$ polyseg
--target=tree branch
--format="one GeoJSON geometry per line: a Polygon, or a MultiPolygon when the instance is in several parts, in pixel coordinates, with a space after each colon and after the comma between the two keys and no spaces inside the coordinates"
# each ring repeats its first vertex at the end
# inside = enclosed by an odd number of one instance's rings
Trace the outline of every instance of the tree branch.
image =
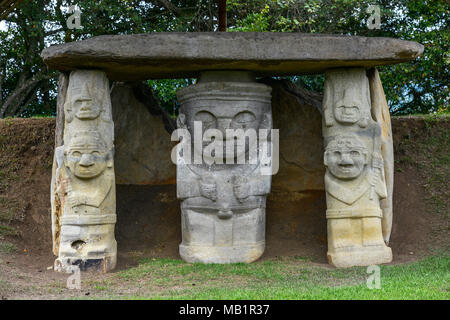
{"type": "Polygon", "coordinates": [[[51,75],[38,75],[24,82],[24,84],[17,89],[11,94],[10,94],[8,98],[2,106],[0,110],[0,119],[4,117],[8,109],[16,102],[15,110],[28,95],[31,90],[42,80],[51,78],[51,75]]]}

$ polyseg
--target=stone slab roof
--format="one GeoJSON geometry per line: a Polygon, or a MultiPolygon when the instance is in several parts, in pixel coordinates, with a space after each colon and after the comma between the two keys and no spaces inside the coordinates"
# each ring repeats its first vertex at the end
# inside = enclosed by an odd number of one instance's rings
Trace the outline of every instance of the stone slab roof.
{"type": "Polygon", "coordinates": [[[200,72],[206,70],[239,70],[252,71],[258,76],[277,76],[321,73],[330,68],[347,67],[372,67],[399,63],[415,59],[423,52],[423,46],[415,42],[383,37],[367,37],[317,34],[283,33],[207,32],[209,33],[157,33],[126,35],[112,35],[98,36],[85,40],[52,46],[43,50],[41,55],[48,67],[65,72],[76,69],[91,68],[104,70],[112,80],[139,80],[148,79],[197,77],[200,72]]]}

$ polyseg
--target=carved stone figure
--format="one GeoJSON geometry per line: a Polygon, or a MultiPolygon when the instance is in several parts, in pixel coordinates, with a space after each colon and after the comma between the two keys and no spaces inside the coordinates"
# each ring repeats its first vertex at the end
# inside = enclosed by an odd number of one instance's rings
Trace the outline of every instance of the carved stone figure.
{"type": "Polygon", "coordinates": [[[181,199],[182,219],[182,242],[180,246],[180,255],[185,261],[192,262],[217,263],[252,262],[261,256],[265,247],[265,205],[267,195],[270,191],[271,175],[261,175],[262,164],[259,158],[253,163],[249,161],[251,152],[257,146],[252,139],[241,140],[242,136],[234,138],[227,137],[227,130],[232,129],[250,130],[243,133],[254,131],[257,135],[259,129],[271,129],[272,123],[270,97],[271,88],[265,85],[256,83],[248,73],[236,72],[203,73],[198,84],[179,90],[177,94],[181,107],[178,122],[179,128],[185,128],[191,133],[193,148],[191,159],[181,159],[177,165],[177,197],[181,199]],[[208,155],[203,150],[209,143],[194,144],[195,129],[194,125],[196,121],[202,124],[201,136],[209,129],[216,129],[222,134],[223,150],[222,161],[208,162],[208,155]],[[231,154],[226,151],[227,140],[237,150],[231,154]],[[247,163],[240,163],[236,160],[244,155],[247,163]],[[195,159],[203,155],[202,163],[195,163],[195,159]]]}
{"type": "MultiPolygon", "coordinates": [[[[105,142],[104,142],[97,131],[81,131],[76,133],[68,145],[64,150],[64,164],[68,175],[70,190],[67,190],[68,199],[71,206],[68,212],[73,212],[77,206],[85,206],[88,211],[94,210],[87,207],[100,208],[113,187],[114,178],[114,174],[111,170],[113,166],[113,151],[108,149],[105,142]],[[93,188],[89,188],[91,185],[97,185],[93,188]]],[[[110,213],[112,208],[108,208],[110,213]]]]}
{"type": "Polygon", "coordinates": [[[70,73],[66,100],[64,105],[65,121],[64,140],[68,141],[74,132],[80,130],[90,130],[97,127],[104,137],[108,145],[112,145],[113,139],[113,134],[112,112],[109,88],[109,81],[104,73],[99,71],[81,70],[77,70],[70,73]]]}
{"type": "Polygon", "coordinates": [[[55,262],[55,270],[60,271],[71,272],[78,266],[81,270],[94,269],[105,272],[115,268],[117,246],[114,236],[114,229],[116,220],[115,207],[115,182],[113,162],[113,124],[111,120],[111,106],[109,95],[109,84],[104,74],[99,71],[83,71],[73,71],[70,75],[65,105],[64,145],[57,147],[55,151],[56,169],[54,173],[52,188],[52,213],[54,252],[59,257],[55,262]]]}
{"type": "Polygon", "coordinates": [[[362,128],[367,126],[371,116],[370,113],[371,107],[369,85],[368,80],[365,73],[365,69],[356,68],[352,69],[338,69],[326,72],[326,78],[327,80],[325,84],[323,105],[325,125],[329,131],[334,126],[338,131],[340,126],[352,126],[356,129],[355,123],[362,128]]]}
{"type": "Polygon", "coordinates": [[[369,83],[364,69],[354,68],[334,70],[327,72],[324,97],[324,119],[323,132],[326,148],[324,156],[324,163],[326,167],[325,182],[327,203],[328,245],[328,259],[330,263],[338,267],[363,266],[390,262],[392,258],[391,249],[387,247],[384,241],[382,224],[383,212],[380,206],[381,201],[387,197],[387,192],[384,165],[381,149],[381,125],[372,119],[369,83]]]}

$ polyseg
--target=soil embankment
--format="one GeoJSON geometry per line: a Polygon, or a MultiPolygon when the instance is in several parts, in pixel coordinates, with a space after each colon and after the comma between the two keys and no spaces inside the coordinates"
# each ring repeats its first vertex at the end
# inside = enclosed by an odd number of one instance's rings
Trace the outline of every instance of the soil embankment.
{"type": "MultiPolygon", "coordinates": [[[[394,254],[394,263],[406,262],[431,252],[436,249],[448,248],[448,223],[447,216],[449,205],[447,178],[449,174],[449,118],[404,117],[392,119],[394,139],[395,159],[394,223],[390,245],[394,254]]],[[[16,267],[44,269],[51,265],[54,258],[51,248],[50,185],[55,123],[54,119],[7,119],[0,121],[0,243],[4,242],[3,249],[13,247],[16,267]]],[[[117,207],[118,221],[116,227],[119,255],[119,269],[134,263],[136,257],[150,256],[178,258],[178,245],[181,239],[179,203],[176,198],[176,185],[117,185],[117,207]]],[[[326,264],[326,245],[325,193],[318,191],[307,193],[273,193],[268,197],[267,212],[267,247],[263,259],[286,255],[305,256],[313,262],[326,264]]]]}

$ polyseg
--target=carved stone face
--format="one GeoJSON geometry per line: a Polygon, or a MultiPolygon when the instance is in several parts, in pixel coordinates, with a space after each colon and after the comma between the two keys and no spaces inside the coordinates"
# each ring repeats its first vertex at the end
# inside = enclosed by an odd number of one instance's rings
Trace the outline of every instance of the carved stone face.
{"type": "Polygon", "coordinates": [[[190,130],[193,135],[194,121],[198,121],[202,122],[203,131],[210,129],[217,129],[221,131],[225,140],[226,134],[226,129],[252,129],[257,130],[260,126],[263,115],[263,108],[256,103],[252,103],[235,101],[228,103],[226,102],[210,101],[210,103],[215,105],[207,105],[201,101],[198,105],[192,106],[186,113],[186,122],[188,130],[190,130]]]}
{"type": "Polygon", "coordinates": [[[98,118],[102,110],[102,105],[100,100],[94,97],[89,92],[87,86],[81,86],[72,88],[72,96],[71,103],[72,111],[78,119],[83,120],[92,120],[98,118]]]}
{"type": "Polygon", "coordinates": [[[349,136],[347,137],[339,137],[329,143],[326,149],[324,162],[331,174],[339,179],[348,180],[354,179],[360,176],[368,162],[368,154],[367,150],[359,139],[355,137],[349,136]]]}
{"type": "MultiPolygon", "coordinates": [[[[245,131],[249,129],[254,130],[257,136],[259,128],[269,128],[269,120],[270,114],[265,112],[266,108],[264,104],[259,102],[239,101],[225,101],[201,100],[190,104],[185,110],[184,117],[184,121],[187,128],[190,132],[192,137],[194,137],[194,122],[198,121],[202,123],[202,134],[209,129],[216,129],[221,131],[223,138],[224,154],[225,156],[225,147],[227,142],[226,129],[242,129],[245,131]]],[[[246,147],[242,149],[236,149],[247,153],[250,146],[246,142],[246,147]]],[[[200,146],[194,143],[195,152],[202,153],[202,150],[197,150],[200,146]]],[[[211,142],[204,142],[203,147],[204,147],[211,142]]],[[[233,144],[237,143],[236,139],[233,144]]],[[[236,154],[235,157],[241,156],[236,154]]]]}
{"type": "Polygon", "coordinates": [[[105,121],[110,121],[110,110],[109,83],[104,73],[87,70],[76,70],[71,72],[69,79],[69,85],[67,91],[67,100],[64,107],[66,114],[66,119],[69,123],[75,118],[83,121],[96,119],[100,116],[105,121]]]}
{"type": "Polygon", "coordinates": [[[339,122],[346,124],[353,124],[357,122],[361,119],[361,110],[360,112],[361,101],[357,101],[356,99],[344,99],[338,101],[335,105],[334,109],[334,113],[335,119],[339,122]]]}
{"type": "Polygon", "coordinates": [[[84,179],[88,179],[96,177],[103,173],[107,166],[110,166],[110,155],[106,148],[106,146],[98,134],[94,134],[81,134],[74,137],[65,151],[65,155],[66,165],[77,178],[84,179]]]}
{"type": "Polygon", "coordinates": [[[325,119],[327,126],[332,126],[334,122],[345,125],[350,125],[357,124],[361,127],[366,127],[371,117],[370,112],[371,108],[369,84],[365,69],[359,68],[354,69],[336,70],[329,71],[326,75],[326,80],[324,94],[324,103],[325,119]]]}

